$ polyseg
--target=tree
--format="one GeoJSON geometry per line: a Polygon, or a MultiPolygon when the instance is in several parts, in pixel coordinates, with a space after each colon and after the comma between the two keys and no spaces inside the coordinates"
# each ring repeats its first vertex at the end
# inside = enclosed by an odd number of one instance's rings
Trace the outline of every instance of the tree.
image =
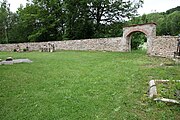
{"type": "Polygon", "coordinates": [[[180,11],[180,6],[177,6],[177,7],[170,9],[166,11],[166,14],[170,14],[176,11],[180,11]]]}
{"type": "Polygon", "coordinates": [[[170,34],[172,35],[176,35],[180,34],[180,11],[176,11],[172,13],[167,16],[167,24],[169,31],[170,29],[170,34]]]}
{"type": "Polygon", "coordinates": [[[10,4],[8,4],[6,0],[2,0],[4,1],[0,3],[0,43],[8,43],[9,39],[8,38],[9,22],[11,21],[9,21],[10,9],[10,4]]]}
{"type": "Polygon", "coordinates": [[[77,39],[92,38],[92,37],[94,33],[94,27],[93,20],[90,19],[89,14],[89,7],[87,5],[87,1],[85,0],[65,0],[64,4],[65,4],[64,8],[66,12],[65,14],[66,16],[65,24],[66,30],[64,37],[66,39],[77,39]]]}
{"type": "Polygon", "coordinates": [[[100,24],[110,24],[114,22],[121,21],[126,18],[130,18],[137,14],[137,9],[143,4],[143,0],[139,0],[133,1],[129,0],[123,1],[125,0],[88,0],[88,5],[90,8],[90,15],[91,19],[93,19],[96,24],[96,31],[100,30],[99,29],[100,24]]]}
{"type": "MultiPolygon", "coordinates": [[[[27,0],[30,2],[24,7],[20,7],[16,13],[12,13],[5,14],[7,11],[3,12],[3,16],[5,15],[6,17],[1,17],[0,20],[7,20],[7,16],[10,22],[8,22],[8,42],[20,42],[43,41],[50,41],[72,39],[83,39],[87,38],[100,37],[119,36],[122,34],[122,30],[118,30],[123,27],[124,18],[130,18],[136,14],[138,9],[142,4],[144,0],[27,0]]],[[[2,27],[1,31],[5,31],[5,22],[1,22],[3,27],[2,27]]],[[[5,32],[1,35],[5,36],[5,32]]]]}
{"type": "Polygon", "coordinates": [[[38,8],[35,6],[28,4],[30,5],[27,5],[24,9],[23,6],[20,7],[17,12],[18,15],[16,23],[14,25],[12,32],[14,31],[16,31],[14,32],[19,34],[13,36],[16,38],[16,42],[25,42],[36,41],[33,39],[29,39],[29,38],[33,33],[36,29],[38,29],[37,21],[37,17],[36,15],[38,11],[38,8]]]}
{"type": "Polygon", "coordinates": [[[32,0],[29,5],[27,5],[25,9],[19,12],[21,13],[19,14],[24,13],[24,17],[21,18],[25,18],[25,21],[29,21],[29,20],[33,23],[30,25],[33,25],[33,29],[30,35],[28,35],[28,39],[31,41],[45,41],[58,40],[62,40],[62,37],[64,33],[64,20],[63,5],[63,1],[61,0],[52,0],[48,1],[40,0],[32,0]]]}

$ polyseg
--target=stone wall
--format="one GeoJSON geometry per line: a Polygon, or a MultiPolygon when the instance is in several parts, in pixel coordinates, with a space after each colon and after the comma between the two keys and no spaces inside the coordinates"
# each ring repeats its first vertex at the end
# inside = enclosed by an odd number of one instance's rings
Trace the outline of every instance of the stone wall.
{"type": "MultiPolygon", "coordinates": [[[[55,50],[82,50],[105,51],[124,52],[128,51],[128,46],[124,47],[124,44],[121,42],[123,41],[121,37],[118,37],[114,38],[107,38],[93,39],[77,40],[59,41],[54,41],[49,43],[56,45],[55,46],[55,50]]],[[[151,51],[149,54],[149,55],[154,56],[158,56],[172,58],[174,54],[172,54],[176,51],[177,47],[177,37],[173,36],[156,36],[152,41],[151,51]]],[[[40,50],[41,47],[45,45],[48,46],[48,42],[37,42],[35,43],[27,43],[9,44],[0,44],[0,51],[12,51],[17,48],[17,45],[19,45],[22,50],[28,46],[29,50],[32,51],[36,50],[40,50]]]]}
{"type": "Polygon", "coordinates": [[[177,49],[177,38],[179,37],[171,36],[156,36],[152,43],[152,50],[150,55],[154,56],[158,56],[172,58],[174,54],[174,53],[177,49]]]}
{"type": "MultiPolygon", "coordinates": [[[[112,51],[123,52],[123,49],[121,43],[122,39],[121,37],[118,37],[114,38],[109,38],[91,39],[77,40],[59,41],[53,41],[49,43],[56,45],[55,46],[55,50],[85,50],[102,51],[112,51]]],[[[0,51],[12,51],[17,48],[18,45],[21,49],[28,47],[30,51],[39,50],[40,50],[41,47],[45,45],[46,45],[47,47],[49,42],[37,42],[35,43],[27,43],[9,44],[0,44],[0,51]]]]}
{"type": "Polygon", "coordinates": [[[124,48],[126,49],[129,49],[127,50],[131,51],[131,35],[136,32],[140,32],[144,33],[147,39],[147,54],[151,54],[152,42],[154,41],[152,41],[156,36],[156,24],[154,23],[148,23],[144,24],[139,24],[135,25],[127,26],[123,28],[123,38],[124,48]],[[129,47],[127,48],[125,48],[125,47],[129,47]]]}

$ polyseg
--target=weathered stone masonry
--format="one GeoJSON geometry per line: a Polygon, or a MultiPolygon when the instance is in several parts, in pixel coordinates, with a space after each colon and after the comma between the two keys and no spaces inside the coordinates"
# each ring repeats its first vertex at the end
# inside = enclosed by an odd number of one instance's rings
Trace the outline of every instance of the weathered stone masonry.
{"type": "Polygon", "coordinates": [[[174,53],[177,49],[177,41],[178,37],[174,36],[156,36],[155,40],[154,38],[152,44],[152,48],[151,48],[152,50],[150,55],[154,56],[158,56],[163,57],[172,58],[174,54],[174,53]]]}
{"type": "MultiPolygon", "coordinates": [[[[118,38],[107,38],[93,39],[77,40],[59,41],[53,41],[49,43],[54,44],[55,44],[55,50],[85,50],[102,51],[113,51],[122,52],[123,50],[121,46],[122,42],[121,37],[116,37],[118,38]]],[[[41,46],[46,45],[48,45],[49,42],[37,42],[35,43],[27,43],[9,44],[0,44],[0,51],[12,51],[17,48],[17,44],[22,49],[27,47],[27,45],[30,51],[37,50],[39,50],[41,46]]]]}
{"type": "Polygon", "coordinates": [[[153,40],[156,36],[156,24],[154,23],[148,23],[146,24],[133,25],[129,26],[123,28],[123,40],[124,46],[127,48],[125,49],[131,51],[131,35],[135,32],[141,32],[145,34],[147,38],[147,53],[150,54],[151,54],[152,49],[150,48],[152,48],[152,44],[153,40]]]}
{"type": "MultiPolygon", "coordinates": [[[[142,32],[146,35],[147,39],[147,53],[152,56],[157,56],[173,58],[173,54],[176,50],[177,46],[177,37],[175,36],[156,36],[156,24],[154,23],[149,23],[147,24],[136,25],[125,27],[123,30],[123,37],[109,38],[92,39],[78,40],[58,41],[53,41],[49,43],[56,45],[55,46],[55,50],[84,50],[103,51],[126,52],[131,51],[131,41],[130,43],[132,33],[137,32],[142,32]]],[[[0,44],[0,51],[12,51],[17,48],[17,44],[22,49],[28,47],[30,51],[37,50],[39,50],[42,46],[46,45],[50,42],[37,42],[35,43],[28,43],[8,44],[0,44]]]]}

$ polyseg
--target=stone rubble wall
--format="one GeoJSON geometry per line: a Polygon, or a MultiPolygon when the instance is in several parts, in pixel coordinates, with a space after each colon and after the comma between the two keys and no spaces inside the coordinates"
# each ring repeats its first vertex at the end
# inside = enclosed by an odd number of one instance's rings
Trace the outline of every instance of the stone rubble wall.
{"type": "MultiPolygon", "coordinates": [[[[115,38],[106,38],[94,39],[76,40],[59,41],[45,42],[26,43],[10,44],[0,44],[0,51],[12,51],[17,48],[17,44],[22,49],[26,48],[28,45],[29,50],[31,51],[35,51],[40,50],[41,47],[45,45],[48,46],[48,43],[56,45],[55,46],[55,50],[82,50],[103,51],[107,51],[122,52],[126,52],[128,48],[126,45],[124,48],[123,39],[122,37],[117,37],[115,38]]],[[[177,48],[177,37],[175,36],[156,36],[152,41],[152,47],[151,51],[149,55],[152,56],[156,56],[172,58],[177,48]]]]}
{"type": "Polygon", "coordinates": [[[174,53],[177,49],[177,41],[178,37],[174,36],[156,36],[152,43],[152,50],[150,54],[152,56],[157,56],[169,58],[173,58],[174,54],[174,53]]]}
{"type": "Polygon", "coordinates": [[[55,50],[85,50],[102,51],[110,51],[123,52],[123,49],[121,43],[122,39],[121,37],[117,37],[115,38],[107,38],[93,39],[75,40],[59,41],[43,42],[27,43],[9,44],[0,44],[0,51],[15,51],[13,50],[17,48],[18,45],[21,49],[28,47],[30,51],[33,51],[40,50],[41,47],[45,45],[48,46],[48,43],[56,45],[55,46],[55,50]]]}

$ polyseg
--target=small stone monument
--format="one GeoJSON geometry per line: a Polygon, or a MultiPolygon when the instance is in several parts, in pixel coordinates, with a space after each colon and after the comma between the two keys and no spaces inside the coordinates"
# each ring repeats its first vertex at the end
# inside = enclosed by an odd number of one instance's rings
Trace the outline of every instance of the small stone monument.
{"type": "Polygon", "coordinates": [[[40,52],[54,52],[55,50],[55,45],[52,43],[48,42],[47,44],[42,46],[41,48],[40,46],[40,52]]]}
{"type": "Polygon", "coordinates": [[[28,59],[14,59],[11,57],[7,57],[6,60],[2,61],[0,61],[0,65],[11,65],[15,63],[30,63],[34,62],[28,59]]]}
{"type": "Polygon", "coordinates": [[[12,57],[8,57],[7,56],[6,61],[13,61],[13,58],[12,57]]]}
{"type": "Polygon", "coordinates": [[[13,58],[11,57],[7,57],[6,60],[1,62],[1,66],[3,64],[12,65],[13,63],[13,58]]]}

